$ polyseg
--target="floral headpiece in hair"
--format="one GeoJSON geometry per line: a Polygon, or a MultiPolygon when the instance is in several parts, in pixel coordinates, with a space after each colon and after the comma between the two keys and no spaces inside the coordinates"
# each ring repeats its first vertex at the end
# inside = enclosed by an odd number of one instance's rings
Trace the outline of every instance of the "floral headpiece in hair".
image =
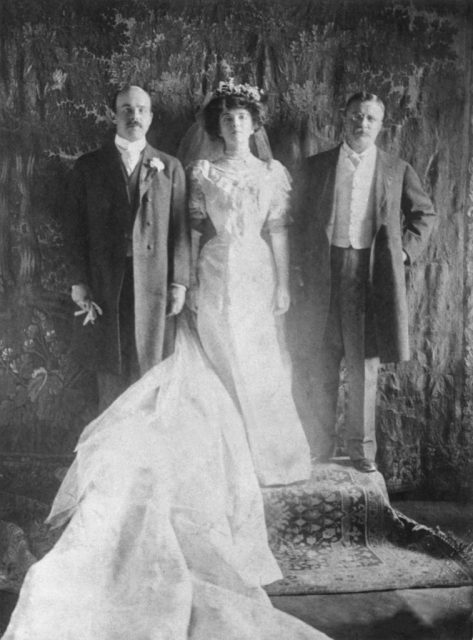
{"type": "Polygon", "coordinates": [[[218,86],[213,95],[213,97],[218,98],[233,96],[243,97],[252,102],[260,102],[262,93],[257,87],[247,84],[234,84],[233,78],[230,78],[228,82],[221,81],[218,86]]]}

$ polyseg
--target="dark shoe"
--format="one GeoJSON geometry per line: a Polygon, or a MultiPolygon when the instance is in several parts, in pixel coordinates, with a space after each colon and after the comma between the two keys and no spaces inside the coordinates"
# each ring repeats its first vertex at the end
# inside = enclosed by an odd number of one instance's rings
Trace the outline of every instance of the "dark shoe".
{"type": "Polygon", "coordinates": [[[375,462],[366,458],[360,458],[362,459],[352,460],[352,466],[357,470],[364,473],[368,473],[377,471],[377,466],[375,462]]]}

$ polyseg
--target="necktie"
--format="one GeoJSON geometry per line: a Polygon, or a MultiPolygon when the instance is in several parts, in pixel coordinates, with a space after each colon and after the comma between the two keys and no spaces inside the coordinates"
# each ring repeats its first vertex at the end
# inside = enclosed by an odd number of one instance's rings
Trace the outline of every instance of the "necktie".
{"type": "Polygon", "coordinates": [[[349,157],[355,169],[356,169],[359,164],[361,160],[360,155],[350,154],[349,157]]]}
{"type": "Polygon", "coordinates": [[[139,160],[141,151],[134,149],[123,149],[121,146],[120,149],[121,155],[128,175],[131,175],[139,160]]]}

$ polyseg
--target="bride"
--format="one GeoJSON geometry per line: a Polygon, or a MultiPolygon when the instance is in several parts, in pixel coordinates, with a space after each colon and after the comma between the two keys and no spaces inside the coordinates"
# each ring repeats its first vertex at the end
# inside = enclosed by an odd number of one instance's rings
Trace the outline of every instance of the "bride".
{"type": "Polygon", "coordinates": [[[272,640],[277,637],[293,640],[320,640],[327,637],[296,619],[273,608],[262,586],[282,577],[268,546],[260,485],[285,484],[306,479],[310,472],[309,450],[290,393],[290,373],[278,341],[278,319],[289,307],[286,224],[290,185],[285,169],[276,161],[263,162],[250,154],[249,139],[262,120],[259,90],[248,86],[222,82],[204,111],[207,134],[223,138],[225,152],[213,162],[200,160],[189,167],[189,208],[193,226],[200,236],[195,286],[190,296],[190,310],[180,316],[175,353],[148,373],[84,430],[77,445],[76,457],[59,490],[48,519],[53,526],[66,526],[55,547],[29,570],[4,640],[272,640]]]}
{"type": "Polygon", "coordinates": [[[251,154],[249,142],[255,128],[261,125],[262,107],[258,90],[250,86],[222,83],[203,111],[204,126],[210,138],[222,138],[224,143],[224,153],[213,162],[199,160],[190,167],[189,206],[192,228],[201,234],[197,270],[197,294],[194,298],[197,314],[197,331],[205,352],[242,414],[257,476],[262,485],[285,484],[307,478],[310,473],[309,449],[292,399],[289,368],[284,360],[278,338],[278,318],[289,309],[289,267],[287,231],[290,185],[287,172],[277,160],[265,162],[251,154]]]}

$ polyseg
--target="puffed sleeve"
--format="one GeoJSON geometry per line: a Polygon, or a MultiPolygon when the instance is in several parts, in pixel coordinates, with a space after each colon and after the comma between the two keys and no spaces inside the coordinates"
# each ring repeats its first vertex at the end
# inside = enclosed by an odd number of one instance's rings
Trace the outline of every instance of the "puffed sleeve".
{"type": "Polygon", "coordinates": [[[205,199],[205,194],[203,188],[203,181],[205,177],[206,167],[207,161],[199,160],[190,164],[187,169],[188,183],[188,209],[192,228],[201,231],[208,217],[206,212],[205,199]]]}
{"type": "Polygon", "coordinates": [[[270,179],[271,187],[271,200],[268,214],[264,226],[264,230],[273,233],[284,230],[292,221],[290,214],[290,206],[292,186],[291,185],[292,180],[290,175],[286,168],[279,162],[271,159],[268,169],[271,175],[270,179]]]}

